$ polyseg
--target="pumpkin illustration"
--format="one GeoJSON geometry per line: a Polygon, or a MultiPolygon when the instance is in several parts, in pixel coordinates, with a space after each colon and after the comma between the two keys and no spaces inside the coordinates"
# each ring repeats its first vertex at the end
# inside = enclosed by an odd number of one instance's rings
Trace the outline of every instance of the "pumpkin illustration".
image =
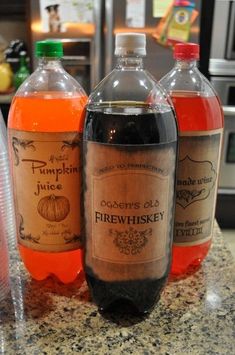
{"type": "Polygon", "coordinates": [[[49,195],[42,198],[38,203],[37,209],[40,216],[47,220],[51,222],[59,222],[65,219],[69,213],[70,211],[70,205],[69,201],[66,197],[62,196],[49,195]]]}

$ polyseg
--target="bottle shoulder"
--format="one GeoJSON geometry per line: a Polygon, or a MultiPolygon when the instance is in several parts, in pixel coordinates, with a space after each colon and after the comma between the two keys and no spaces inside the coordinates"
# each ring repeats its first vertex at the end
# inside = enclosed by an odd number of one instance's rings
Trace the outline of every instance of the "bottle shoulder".
{"type": "Polygon", "coordinates": [[[87,96],[84,90],[78,82],[69,74],[68,74],[62,67],[56,70],[50,70],[38,68],[29,76],[19,88],[16,93],[16,96],[26,96],[38,93],[49,92],[65,93],[69,95],[74,94],[79,94],[83,96],[87,96]]]}
{"type": "Polygon", "coordinates": [[[193,92],[198,94],[196,95],[207,96],[217,96],[215,91],[211,84],[205,76],[196,68],[187,69],[189,70],[179,68],[174,68],[160,80],[160,84],[166,89],[168,93],[179,92],[179,91],[188,93],[193,92]]]}
{"type": "Polygon", "coordinates": [[[148,71],[144,69],[132,70],[121,70],[116,68],[106,76],[95,88],[89,97],[88,106],[91,106],[103,104],[106,102],[138,102],[145,103],[150,105],[157,104],[171,105],[168,99],[166,91],[162,87],[152,75],[148,71]]]}

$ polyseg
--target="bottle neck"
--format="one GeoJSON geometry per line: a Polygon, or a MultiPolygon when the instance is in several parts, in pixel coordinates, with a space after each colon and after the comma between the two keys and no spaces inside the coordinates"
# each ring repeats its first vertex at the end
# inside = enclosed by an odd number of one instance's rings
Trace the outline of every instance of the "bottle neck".
{"type": "Polygon", "coordinates": [[[26,57],[25,56],[21,56],[20,59],[20,66],[26,66],[26,57]]]}
{"type": "Polygon", "coordinates": [[[195,60],[176,60],[176,62],[175,66],[177,69],[188,70],[197,68],[197,61],[195,60]]]}
{"type": "Polygon", "coordinates": [[[143,59],[142,57],[128,56],[122,56],[117,58],[117,62],[116,69],[123,70],[136,70],[143,69],[143,59]]]}
{"type": "Polygon", "coordinates": [[[50,57],[40,57],[38,63],[38,68],[41,69],[54,70],[58,69],[62,69],[61,61],[60,58],[50,57]]]}

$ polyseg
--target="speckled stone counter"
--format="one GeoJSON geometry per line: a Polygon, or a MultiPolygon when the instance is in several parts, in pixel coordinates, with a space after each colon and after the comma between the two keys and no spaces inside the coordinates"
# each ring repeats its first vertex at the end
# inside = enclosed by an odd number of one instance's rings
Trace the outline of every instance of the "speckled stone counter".
{"type": "Polygon", "coordinates": [[[219,228],[215,225],[213,246],[206,260],[200,269],[193,275],[183,280],[177,281],[169,281],[161,297],[160,301],[149,316],[145,318],[111,315],[105,318],[100,315],[95,305],[91,303],[87,287],[82,277],[70,286],[64,286],[51,279],[41,282],[36,282],[29,277],[15,253],[11,252],[11,277],[12,281],[11,294],[0,306],[0,354],[40,355],[45,354],[120,354],[172,354],[176,355],[189,354],[201,355],[210,354],[235,354],[234,331],[235,282],[234,275],[235,268],[233,258],[224,243],[219,228]]]}

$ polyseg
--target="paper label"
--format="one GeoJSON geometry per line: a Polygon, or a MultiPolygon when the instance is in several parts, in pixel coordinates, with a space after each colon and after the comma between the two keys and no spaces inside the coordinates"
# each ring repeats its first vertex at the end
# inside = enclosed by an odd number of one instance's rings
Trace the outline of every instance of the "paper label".
{"type": "Polygon", "coordinates": [[[20,244],[35,250],[42,251],[55,252],[73,250],[81,247],[80,225],[81,225],[80,205],[81,165],[80,152],[81,134],[74,132],[51,133],[43,132],[29,132],[9,129],[11,161],[14,185],[14,194],[16,207],[17,221],[18,240],[20,244]]]}
{"type": "Polygon", "coordinates": [[[153,17],[157,18],[161,18],[161,17],[165,16],[166,13],[170,5],[172,5],[172,0],[153,0],[153,17]]]}
{"type": "Polygon", "coordinates": [[[168,40],[173,40],[178,41],[187,42],[190,32],[190,22],[192,11],[183,7],[179,9],[177,7],[174,11],[173,17],[169,25],[168,32],[168,40]]]}
{"type": "Polygon", "coordinates": [[[138,28],[144,28],[145,24],[145,8],[146,4],[145,0],[126,0],[126,25],[127,27],[138,28]]]}
{"type": "MultiPolygon", "coordinates": [[[[94,22],[93,16],[94,10],[94,0],[75,0],[77,1],[60,0],[56,1],[52,0],[39,0],[40,12],[40,22],[33,24],[33,29],[38,31],[54,33],[66,32],[71,24],[78,24],[81,26],[91,24],[94,22]]],[[[87,31],[84,26],[84,30],[87,31]]]]}
{"type": "Polygon", "coordinates": [[[194,132],[182,132],[179,141],[179,161],[177,175],[176,200],[176,209],[174,239],[174,244],[179,245],[197,245],[211,239],[215,209],[217,190],[218,175],[222,137],[222,128],[214,131],[194,132]]]}
{"type": "Polygon", "coordinates": [[[110,145],[91,142],[86,142],[85,147],[86,154],[85,165],[85,204],[86,218],[85,222],[86,234],[86,264],[94,270],[98,277],[104,280],[120,280],[135,278],[159,277],[163,275],[169,262],[170,252],[175,168],[175,144],[167,144],[148,146],[126,146],[110,145]]]}

